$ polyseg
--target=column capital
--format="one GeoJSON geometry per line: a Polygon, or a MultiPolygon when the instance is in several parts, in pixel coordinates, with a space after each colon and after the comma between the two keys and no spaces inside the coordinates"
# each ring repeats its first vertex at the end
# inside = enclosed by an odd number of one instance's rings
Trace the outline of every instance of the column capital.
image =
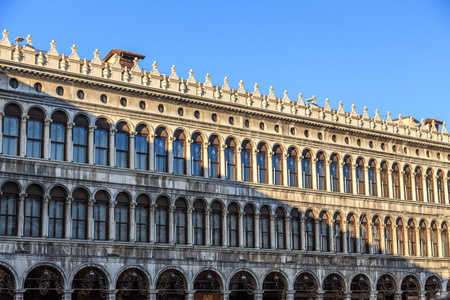
{"type": "Polygon", "coordinates": [[[71,197],[67,197],[66,200],[66,204],[71,204],[72,203],[74,199],[71,197]]]}
{"type": "Polygon", "coordinates": [[[42,200],[43,200],[43,203],[48,203],[51,197],[47,195],[45,196],[44,196],[42,200]]]}
{"type": "Polygon", "coordinates": [[[72,129],[75,124],[70,122],[71,123],[67,123],[66,126],[67,129],[72,129]]]}
{"type": "Polygon", "coordinates": [[[92,132],[97,129],[97,126],[89,126],[89,132],[92,132]]]}
{"type": "Polygon", "coordinates": [[[24,122],[28,122],[26,121],[30,118],[29,117],[28,115],[24,115],[21,117],[21,121],[24,122]]]}
{"type": "Polygon", "coordinates": [[[50,126],[50,124],[54,121],[51,119],[46,119],[44,122],[44,126],[50,126]]]}
{"type": "Polygon", "coordinates": [[[93,198],[88,200],[88,204],[89,206],[93,206],[95,204],[96,200],[97,199],[93,198]]]}

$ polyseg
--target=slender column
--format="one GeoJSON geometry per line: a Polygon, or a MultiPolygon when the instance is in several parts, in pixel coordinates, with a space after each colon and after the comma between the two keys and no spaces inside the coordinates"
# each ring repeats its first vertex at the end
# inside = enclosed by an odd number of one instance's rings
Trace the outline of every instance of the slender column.
{"type": "Polygon", "coordinates": [[[155,243],[155,211],[156,205],[154,204],[153,203],[150,207],[150,227],[150,235],[149,240],[150,238],[150,243],[155,243]]]}
{"type": "Polygon", "coordinates": [[[345,291],[344,294],[344,299],[347,300],[351,300],[351,293],[353,292],[349,291],[345,291]]]}
{"type": "Polygon", "coordinates": [[[62,295],[62,300],[71,300],[72,298],[72,293],[75,291],[73,290],[64,290],[64,293],[62,295]]]}
{"type": "Polygon", "coordinates": [[[411,183],[412,195],[412,199],[413,201],[417,201],[417,197],[416,192],[417,194],[416,187],[416,182],[415,177],[416,173],[415,172],[411,172],[411,183]]]}
{"type": "Polygon", "coordinates": [[[243,212],[239,212],[238,215],[238,222],[239,226],[238,229],[239,243],[239,247],[244,247],[244,232],[243,227],[244,229],[244,214],[243,212]]]}
{"type": "Polygon", "coordinates": [[[387,197],[392,198],[394,198],[393,189],[393,184],[392,175],[393,171],[392,169],[388,169],[388,178],[389,196],[387,197]]]}
{"type": "Polygon", "coordinates": [[[186,163],[186,174],[188,175],[192,175],[192,163],[191,150],[191,146],[192,140],[187,140],[186,143],[186,163]]]}
{"type": "Polygon", "coordinates": [[[311,167],[312,188],[315,189],[317,189],[317,176],[318,176],[316,168],[316,163],[318,160],[317,158],[313,158],[312,160],[311,167]]]}
{"type": "Polygon", "coordinates": [[[315,241],[315,251],[320,251],[320,236],[319,225],[319,221],[318,219],[314,219],[314,223],[315,241]]]}
{"type": "Polygon", "coordinates": [[[23,300],[24,298],[24,297],[26,290],[15,290],[14,293],[15,291],[14,298],[16,300],[23,300]]]}
{"type": "Polygon", "coordinates": [[[254,290],[254,300],[263,300],[263,296],[264,292],[263,290],[254,290]]]}
{"type": "Polygon", "coordinates": [[[438,247],[437,252],[438,252],[437,255],[439,257],[443,257],[442,244],[442,235],[443,229],[439,228],[438,228],[436,232],[437,236],[437,240],[438,244],[437,249],[438,247]]]}
{"type": "Polygon", "coordinates": [[[150,290],[149,293],[149,300],[156,300],[157,298],[157,293],[159,293],[155,290],[150,290]]]}
{"type": "Polygon", "coordinates": [[[397,255],[399,251],[398,252],[397,245],[397,225],[393,224],[392,224],[391,228],[392,228],[391,232],[392,242],[392,255],[397,255]]]}
{"type": "Polygon", "coordinates": [[[187,291],[186,292],[187,296],[187,300],[194,300],[194,297],[195,291],[191,290],[187,291]]]}
{"type": "Polygon", "coordinates": [[[24,231],[24,210],[26,194],[20,194],[19,199],[18,210],[17,214],[18,214],[18,226],[17,234],[19,237],[23,237],[24,231]]]}
{"type": "Polygon", "coordinates": [[[290,291],[286,291],[285,294],[285,300],[294,300],[295,291],[289,290],[290,291]]]}
{"type": "Polygon", "coordinates": [[[64,236],[66,239],[70,239],[72,235],[72,214],[71,210],[73,198],[69,197],[67,199],[66,197],[65,208],[65,232],[64,236]]]}
{"type": "Polygon", "coordinates": [[[402,300],[402,292],[396,292],[394,296],[394,300],[402,300]]]}
{"type": "MultiPolygon", "coordinates": [[[[91,126],[89,127],[88,140],[88,149],[87,153],[88,157],[88,163],[90,164],[94,164],[95,160],[95,155],[94,136],[96,126],[91,126]]],[[[73,160],[73,156],[71,159],[73,160]]]]}
{"type": "Polygon", "coordinates": [[[284,186],[288,186],[288,176],[287,160],[288,154],[283,154],[282,157],[282,185],[284,186]]]}
{"type": "Polygon", "coordinates": [[[168,166],[167,170],[169,174],[172,174],[173,172],[174,156],[173,143],[174,139],[173,137],[169,137],[167,141],[168,155],[168,166]]]}
{"type": "Polygon", "coordinates": [[[49,203],[50,197],[48,196],[44,196],[42,200],[43,200],[42,205],[42,219],[41,236],[44,237],[48,237],[49,217],[49,203]]]}
{"type": "Polygon", "coordinates": [[[420,247],[420,237],[419,232],[420,228],[418,225],[415,230],[416,240],[416,244],[415,242],[416,248],[416,254],[417,256],[421,256],[420,247]]]}
{"type": "Polygon", "coordinates": [[[133,130],[130,134],[129,141],[129,168],[134,169],[136,168],[136,159],[135,140],[135,133],[133,130]]]}
{"type": "Polygon", "coordinates": [[[226,209],[222,211],[222,232],[223,246],[228,247],[228,227],[227,218],[228,212],[226,209]]]}
{"type": "Polygon", "coordinates": [[[319,300],[323,300],[324,298],[324,292],[322,291],[318,291],[316,294],[316,299],[319,300]]]}
{"type": "Polygon", "coordinates": [[[129,238],[131,242],[135,242],[136,240],[136,212],[135,214],[136,208],[136,203],[134,202],[133,201],[130,205],[130,213],[129,220],[130,225],[129,234],[129,238]]]}
{"type": "Polygon", "coordinates": [[[72,137],[73,132],[73,128],[74,124],[72,123],[68,123],[66,126],[66,131],[65,150],[65,160],[71,162],[73,161],[73,135],[72,137]]]}
{"type": "Polygon", "coordinates": [[[368,170],[369,172],[369,166],[364,166],[364,185],[365,193],[363,194],[368,195],[370,195],[369,188],[369,177],[368,172],[369,174],[368,170]]]}
{"type": "Polygon", "coordinates": [[[405,171],[400,171],[399,174],[400,193],[400,199],[405,200],[405,192],[404,177],[405,171]]]}
{"type": "Polygon", "coordinates": [[[270,243],[270,248],[272,249],[276,249],[277,247],[276,242],[275,225],[275,219],[276,215],[272,214],[270,216],[270,243]]]}
{"type": "Polygon", "coordinates": [[[27,122],[29,117],[25,115],[26,116],[22,116],[21,120],[20,131],[20,147],[19,145],[20,152],[20,156],[21,156],[25,157],[27,152],[26,153],[27,135],[27,122]]]}
{"type": "MultiPolygon", "coordinates": [[[[449,194],[448,196],[449,191],[448,186],[448,182],[449,178],[448,177],[444,177],[443,183],[444,195],[443,203],[445,204],[449,204],[449,194]]],[[[1,148],[1,143],[0,146],[1,148]]],[[[1,123],[1,119],[0,121],[1,123]]],[[[1,127],[0,129],[1,131],[1,127]]]]}
{"type": "Polygon", "coordinates": [[[95,223],[94,222],[94,209],[95,199],[90,199],[88,202],[87,221],[87,239],[89,240],[93,240],[94,238],[95,223]]]}
{"type": "Polygon", "coordinates": [[[378,291],[371,291],[370,294],[370,300],[377,300],[378,291]]]}
{"type": "Polygon", "coordinates": [[[188,241],[188,245],[193,245],[193,228],[192,219],[193,207],[192,209],[191,207],[187,209],[187,225],[188,241]]]}
{"type": "Polygon", "coordinates": [[[260,215],[259,213],[255,213],[255,222],[254,226],[255,230],[255,248],[260,248],[260,215]]]}
{"type": "Polygon", "coordinates": [[[268,151],[267,156],[267,183],[271,185],[274,183],[273,177],[274,175],[273,165],[272,161],[272,157],[274,153],[273,151],[268,151]]]}
{"type": "Polygon", "coordinates": [[[355,222],[355,229],[356,247],[355,252],[357,253],[361,253],[361,248],[360,231],[360,224],[359,222],[355,222]]]}
{"type": "MultiPolygon", "coordinates": [[[[385,230],[385,226],[384,224],[380,224],[380,237],[379,235],[380,242],[380,248],[382,254],[386,254],[386,247],[385,230]]],[[[391,235],[393,231],[391,227],[391,235]]]]}
{"type": "Polygon", "coordinates": [[[377,194],[380,198],[382,195],[382,186],[381,175],[380,173],[382,169],[381,167],[376,167],[375,172],[376,170],[377,190],[377,194]]]}
{"type": "Polygon", "coordinates": [[[52,123],[52,119],[48,119],[44,121],[43,140],[43,158],[46,159],[50,159],[50,147],[51,143],[50,134],[50,124],[52,123]]]}
{"type": "Polygon", "coordinates": [[[352,188],[353,194],[358,194],[357,186],[357,182],[356,171],[357,164],[351,164],[351,172],[352,184],[352,188]]]}
{"type": "Polygon", "coordinates": [[[222,295],[221,300],[229,300],[229,296],[231,292],[232,291],[225,290],[227,291],[222,291],[222,295]]]}
{"type": "Polygon", "coordinates": [[[117,131],[116,129],[110,129],[109,134],[109,149],[108,155],[109,153],[109,158],[108,165],[111,166],[115,166],[116,164],[116,157],[115,152],[116,154],[115,147],[115,135],[117,131]]]}
{"type": "Polygon", "coordinates": [[[226,169],[225,152],[226,144],[222,144],[220,148],[219,149],[219,172],[221,180],[226,178],[225,173],[226,173],[226,169]]]}
{"type": "Polygon", "coordinates": [[[3,140],[3,119],[4,113],[0,112],[0,154],[4,153],[3,152],[2,142],[3,140]]]}
{"type": "MultiPolygon", "coordinates": [[[[439,196],[437,185],[437,178],[440,176],[434,175],[432,177],[432,181],[431,183],[433,187],[434,197],[434,202],[437,203],[438,203],[439,196]]],[[[442,201],[444,200],[443,198],[442,201]]]]}
{"type": "Polygon", "coordinates": [[[301,243],[301,250],[306,250],[306,237],[305,224],[305,220],[302,216],[302,218],[300,218],[300,225],[301,243]]]}
{"type": "Polygon", "coordinates": [[[344,163],[343,161],[338,164],[339,180],[339,185],[340,189],[339,189],[342,194],[345,190],[344,189],[344,179],[343,166],[345,165],[345,161],[344,163]]]}
{"type": "Polygon", "coordinates": [[[325,179],[326,185],[325,189],[328,191],[331,191],[331,175],[330,164],[333,162],[330,160],[326,160],[325,165],[325,179]]]}
{"type": "Polygon", "coordinates": [[[210,166],[208,152],[208,146],[211,144],[208,142],[204,142],[202,146],[202,150],[203,166],[203,177],[209,177],[209,175],[210,169],[209,171],[210,166]]]}
{"type": "Polygon", "coordinates": [[[174,211],[176,207],[174,206],[170,206],[169,209],[169,222],[168,226],[169,234],[169,243],[172,244],[174,243],[174,211]]]}
{"type": "Polygon", "coordinates": [[[431,227],[427,227],[426,230],[427,237],[426,235],[427,243],[427,255],[428,257],[432,257],[432,253],[431,236],[431,227]]]}
{"type": "Polygon", "coordinates": [[[343,249],[343,253],[348,253],[348,242],[347,231],[346,229],[348,221],[343,221],[342,224],[342,231],[343,249]]]}
{"type": "Polygon", "coordinates": [[[242,173],[243,171],[242,160],[241,156],[241,152],[242,148],[241,147],[237,147],[236,152],[236,180],[238,181],[242,181],[243,179],[242,173]]]}
{"type": "Polygon", "coordinates": [[[335,247],[334,244],[334,222],[335,222],[334,220],[330,220],[329,233],[329,242],[328,240],[329,246],[329,250],[327,251],[334,252],[335,247]]]}
{"type": "Polygon", "coordinates": [[[211,209],[206,209],[205,212],[205,244],[206,246],[210,246],[211,244],[210,221],[210,215],[211,209]]]}
{"type": "Polygon", "coordinates": [[[109,239],[110,241],[114,241],[115,239],[115,209],[116,201],[110,201],[109,206],[109,239]]]}
{"type": "Polygon", "coordinates": [[[117,290],[109,290],[105,292],[106,296],[106,300],[116,300],[116,296],[117,290]]]}
{"type": "Polygon", "coordinates": [[[298,187],[304,187],[303,185],[304,177],[303,179],[302,163],[303,156],[299,156],[297,160],[298,180],[298,187]]]}
{"type": "Polygon", "coordinates": [[[428,175],[424,174],[422,176],[422,186],[423,196],[424,202],[430,202],[430,199],[428,199],[428,191],[426,181],[427,176],[428,175]]]}
{"type": "Polygon", "coordinates": [[[418,296],[419,300],[426,300],[426,293],[425,291],[421,291],[417,294],[419,294],[418,296]]]}
{"type": "Polygon", "coordinates": [[[292,249],[291,242],[291,216],[286,216],[285,219],[285,243],[287,251],[292,249]]]}
{"type": "Polygon", "coordinates": [[[366,233],[369,246],[369,253],[374,253],[373,248],[373,239],[372,230],[374,223],[371,223],[368,218],[367,231],[366,233]]]}
{"type": "Polygon", "coordinates": [[[258,150],[255,149],[251,154],[252,154],[252,158],[251,162],[252,168],[252,181],[254,182],[258,182],[258,173],[257,160],[257,156],[258,150]]]}
{"type": "Polygon", "coordinates": [[[155,136],[154,134],[150,134],[148,139],[149,141],[149,170],[151,171],[155,171],[155,143],[154,145],[155,140],[155,136]]]}

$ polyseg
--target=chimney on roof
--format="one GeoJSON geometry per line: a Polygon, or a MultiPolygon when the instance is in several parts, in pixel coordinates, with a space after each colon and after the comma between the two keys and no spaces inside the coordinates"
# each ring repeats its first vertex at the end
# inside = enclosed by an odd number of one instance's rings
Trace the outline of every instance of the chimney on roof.
{"type": "Polygon", "coordinates": [[[424,125],[429,129],[427,130],[432,130],[433,122],[434,120],[434,123],[435,129],[439,131],[439,128],[441,124],[442,126],[444,122],[436,119],[428,118],[424,121],[424,125]]]}
{"type": "Polygon", "coordinates": [[[128,67],[130,70],[134,65],[134,59],[137,58],[140,60],[142,60],[146,57],[142,55],[137,53],[127,51],[118,49],[113,49],[103,58],[102,62],[113,63],[114,61],[114,54],[118,54],[120,58],[120,63],[122,67],[128,67]]]}

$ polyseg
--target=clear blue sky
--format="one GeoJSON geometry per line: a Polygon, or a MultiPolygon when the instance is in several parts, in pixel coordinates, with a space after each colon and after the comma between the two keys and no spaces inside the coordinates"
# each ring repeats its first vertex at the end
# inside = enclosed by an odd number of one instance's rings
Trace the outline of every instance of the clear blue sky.
{"type": "Polygon", "coordinates": [[[140,53],[147,56],[140,66],[149,71],[154,60],[158,61],[160,72],[170,74],[170,66],[177,65],[179,77],[187,78],[189,69],[194,69],[196,81],[203,81],[207,72],[211,74],[213,84],[222,85],[224,77],[228,75],[230,88],[238,88],[238,82],[243,79],[246,90],[253,91],[254,84],[259,83],[262,94],[268,94],[269,87],[274,86],[276,97],[283,97],[283,90],[288,90],[290,99],[296,99],[299,91],[307,98],[316,95],[319,105],[324,105],[325,98],[329,98],[334,109],[341,100],[346,111],[351,111],[350,104],[355,104],[359,114],[366,105],[371,116],[378,107],[382,116],[391,111],[393,117],[411,115],[418,119],[430,117],[450,122],[450,0],[427,0],[365,1],[361,0],[273,1],[94,1],[0,0],[0,30],[9,29],[11,42],[16,37],[31,34],[35,48],[49,50],[51,40],[56,40],[58,53],[69,55],[72,44],[77,44],[80,57],[92,59],[94,49],[99,48],[102,58],[110,49],[117,48],[140,53]]]}

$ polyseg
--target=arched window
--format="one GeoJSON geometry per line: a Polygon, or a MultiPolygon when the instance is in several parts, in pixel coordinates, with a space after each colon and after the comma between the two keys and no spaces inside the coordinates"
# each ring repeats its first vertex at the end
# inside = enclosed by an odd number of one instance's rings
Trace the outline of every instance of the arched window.
{"type": "Polygon", "coordinates": [[[119,122],[116,127],[117,130],[115,135],[116,151],[116,165],[117,167],[126,168],[128,167],[129,151],[129,134],[130,130],[128,126],[125,122],[119,122]]]}
{"type": "Polygon", "coordinates": [[[107,165],[108,161],[108,144],[109,140],[108,131],[111,129],[105,118],[101,118],[96,121],[95,138],[95,165],[107,165]]]}
{"type": "Polygon", "coordinates": [[[24,236],[33,237],[39,237],[41,233],[41,206],[43,195],[43,191],[41,187],[37,185],[31,185],[27,188],[26,195],[25,203],[24,226],[24,236]]]}
{"type": "Polygon", "coordinates": [[[389,255],[392,254],[392,248],[393,244],[392,235],[393,226],[392,221],[390,218],[387,218],[385,222],[384,234],[385,240],[385,253],[389,255]]]}
{"type": "Polygon", "coordinates": [[[258,147],[257,159],[258,177],[258,179],[257,177],[259,183],[267,183],[267,174],[268,176],[267,167],[267,154],[268,150],[267,146],[263,143],[261,143],[258,147]]]}
{"type": "Polygon", "coordinates": [[[271,230],[270,225],[270,211],[267,206],[263,206],[260,211],[260,232],[261,244],[261,248],[267,249],[270,248],[270,234],[271,230]]]}
{"type": "Polygon", "coordinates": [[[149,167],[148,162],[149,145],[148,141],[150,133],[148,128],[146,125],[140,124],[136,129],[135,143],[136,153],[136,168],[139,170],[148,170],[149,167]]]}
{"type": "Polygon", "coordinates": [[[315,228],[314,223],[315,225],[315,219],[314,215],[312,211],[307,211],[306,214],[305,223],[306,243],[306,250],[310,251],[314,251],[315,249],[315,228]]]}
{"type": "Polygon", "coordinates": [[[287,166],[287,170],[288,186],[294,187],[298,187],[298,181],[297,160],[297,151],[292,147],[288,149],[287,166]]]}
{"type": "Polygon", "coordinates": [[[397,255],[406,255],[405,249],[404,226],[403,220],[399,218],[397,221],[396,233],[397,243],[397,255]]]}
{"type": "Polygon", "coordinates": [[[273,184],[278,185],[282,185],[283,183],[283,174],[282,159],[283,151],[281,147],[277,145],[273,147],[272,164],[272,168],[273,184]]]}
{"type": "Polygon", "coordinates": [[[441,234],[442,252],[442,256],[445,257],[449,257],[449,242],[448,233],[449,235],[448,227],[447,223],[443,223],[442,228],[441,234]]]}
{"type": "Polygon", "coordinates": [[[186,174],[186,159],[185,146],[186,138],[185,133],[181,130],[176,130],[174,136],[173,147],[174,161],[173,166],[173,170],[174,174],[186,174]]]}
{"type": "Polygon", "coordinates": [[[360,221],[360,247],[361,245],[360,253],[369,253],[369,245],[368,226],[369,226],[367,218],[365,215],[362,215],[360,221]]]}
{"type": "Polygon", "coordinates": [[[17,105],[13,104],[9,104],[4,108],[3,127],[3,140],[2,153],[6,155],[19,155],[19,142],[20,124],[20,120],[22,113],[21,109],[17,105]]]}
{"type": "Polygon", "coordinates": [[[115,226],[116,232],[115,241],[129,241],[128,235],[129,219],[129,207],[130,201],[128,195],[122,192],[117,195],[116,199],[117,203],[115,206],[115,226]]]}
{"type": "Polygon", "coordinates": [[[425,221],[421,221],[419,231],[420,250],[420,255],[424,257],[429,255],[428,254],[427,235],[427,228],[426,223],[425,221]]]}
{"type": "Polygon", "coordinates": [[[108,234],[109,230],[108,225],[109,210],[110,200],[108,193],[104,191],[99,191],[95,194],[94,213],[94,240],[105,240],[108,238],[108,234]]]}
{"type": "Polygon", "coordinates": [[[445,196],[444,189],[444,173],[441,171],[439,171],[438,174],[436,181],[438,198],[438,203],[444,203],[445,196]]]}
{"type": "Polygon", "coordinates": [[[410,256],[415,256],[417,255],[416,248],[416,226],[414,221],[410,220],[408,223],[408,231],[407,229],[408,237],[408,251],[410,256]]]}
{"type": "Polygon", "coordinates": [[[405,199],[408,200],[412,200],[412,192],[411,173],[411,169],[409,166],[405,166],[404,171],[403,177],[404,185],[404,189],[405,199]]]}
{"type": "Polygon", "coordinates": [[[305,150],[304,149],[302,157],[303,156],[301,164],[302,164],[302,176],[303,188],[312,188],[311,175],[312,175],[311,164],[311,158],[312,160],[311,152],[307,150],[305,150]]]}
{"type": "Polygon", "coordinates": [[[50,192],[50,197],[48,209],[49,222],[48,225],[48,238],[63,238],[65,230],[65,203],[67,196],[65,189],[57,186],[53,188],[50,192]]]}
{"type": "Polygon", "coordinates": [[[416,192],[415,190],[416,196],[416,200],[419,201],[424,201],[423,196],[423,186],[422,175],[422,171],[420,167],[417,167],[415,171],[416,175],[415,176],[415,184],[416,192]]]}
{"type": "MultiPolygon", "coordinates": [[[[447,194],[449,201],[450,199],[450,180],[447,180],[447,182],[448,196],[447,194]]],[[[450,172],[448,172],[447,175],[447,177],[450,177],[450,172]]]]}
{"type": "Polygon", "coordinates": [[[74,120],[73,135],[73,161],[80,163],[87,163],[88,138],[88,134],[89,122],[86,117],[82,115],[77,115],[74,120]]]}
{"type": "Polygon", "coordinates": [[[136,218],[136,242],[149,242],[149,218],[150,202],[149,198],[145,195],[138,195],[136,202],[136,212],[135,210],[136,218]]]}
{"type": "Polygon", "coordinates": [[[334,251],[337,252],[343,252],[343,237],[342,233],[343,229],[342,227],[343,225],[342,218],[341,214],[337,213],[336,212],[333,225],[334,227],[333,233],[334,247],[335,247],[334,251]]]}
{"type": "Polygon", "coordinates": [[[208,153],[208,159],[209,177],[212,178],[219,178],[220,176],[220,141],[218,137],[214,135],[212,135],[209,140],[208,153]]]}
{"type": "Polygon", "coordinates": [[[175,236],[175,243],[178,244],[187,244],[187,207],[186,200],[181,198],[176,201],[175,206],[174,214],[175,236]]]}
{"type": "Polygon", "coordinates": [[[168,137],[167,130],[163,127],[161,127],[156,130],[155,135],[154,143],[155,147],[155,170],[158,172],[167,172],[168,168],[168,156],[167,145],[168,137]]]}
{"type": "Polygon", "coordinates": [[[344,188],[344,192],[347,193],[352,193],[352,177],[351,158],[348,156],[344,158],[343,170],[344,188]]]}
{"type": "Polygon", "coordinates": [[[168,200],[164,197],[159,197],[156,202],[155,216],[156,234],[156,243],[167,243],[169,234],[168,227],[169,226],[168,221],[168,212],[169,204],[168,200]]]}
{"type": "Polygon", "coordinates": [[[247,248],[253,248],[255,245],[255,213],[254,208],[250,205],[246,205],[244,209],[244,218],[245,246],[247,248]]]}
{"type": "Polygon", "coordinates": [[[372,241],[373,253],[376,254],[380,254],[381,252],[381,231],[380,220],[376,215],[373,219],[372,228],[372,241]]]}
{"type": "Polygon", "coordinates": [[[42,110],[35,108],[31,108],[28,114],[27,131],[27,157],[42,158],[43,140],[43,127],[45,116],[42,110]]]}
{"type": "Polygon", "coordinates": [[[65,156],[65,134],[67,121],[66,117],[63,113],[58,111],[59,112],[54,112],[51,118],[53,121],[51,124],[51,136],[50,134],[51,142],[51,156],[50,156],[52,160],[58,160],[63,161],[65,156]]]}
{"type": "Polygon", "coordinates": [[[320,236],[320,240],[321,246],[320,248],[322,252],[328,252],[330,251],[329,242],[329,218],[327,213],[326,212],[322,212],[319,220],[320,236]]]}
{"type": "Polygon", "coordinates": [[[192,135],[191,152],[192,171],[192,175],[197,176],[203,176],[203,153],[202,148],[203,140],[201,134],[197,132],[192,135]]]}
{"type": "Polygon", "coordinates": [[[71,206],[72,210],[72,239],[86,239],[87,223],[87,208],[88,194],[84,189],[78,188],[73,193],[73,201],[71,206]]]}
{"type": "Polygon", "coordinates": [[[251,144],[249,141],[245,141],[242,143],[241,158],[242,180],[245,181],[251,181],[253,180],[252,169],[252,154],[251,156],[252,148],[251,144]]]}
{"type": "Polygon", "coordinates": [[[377,188],[376,169],[376,163],[374,160],[370,160],[369,163],[368,175],[369,183],[369,195],[373,196],[377,196],[377,188]]]}
{"type": "Polygon", "coordinates": [[[226,167],[225,170],[226,174],[226,179],[231,180],[236,180],[236,174],[237,170],[236,165],[236,142],[233,138],[229,138],[226,140],[225,157],[225,163],[226,167]]]}
{"type": "Polygon", "coordinates": [[[356,181],[357,193],[364,196],[365,192],[364,171],[364,163],[363,159],[359,158],[358,157],[355,170],[356,174],[356,181]]]}
{"type": "Polygon", "coordinates": [[[396,162],[393,166],[392,173],[393,195],[393,199],[394,198],[400,199],[400,169],[398,164],[396,162]]]}
{"type": "Polygon", "coordinates": [[[326,179],[325,160],[325,156],[323,152],[319,152],[317,155],[316,168],[316,173],[317,189],[320,190],[326,190],[326,179]]]}
{"type": "Polygon", "coordinates": [[[223,244],[222,239],[222,208],[221,204],[217,201],[216,201],[211,204],[210,222],[211,230],[211,245],[214,246],[220,246],[223,244]]]}
{"type": "Polygon", "coordinates": [[[352,214],[348,216],[347,230],[348,244],[348,249],[349,253],[355,253],[357,252],[356,241],[356,219],[354,215],[352,214]]]}
{"type": "Polygon", "coordinates": [[[382,197],[389,197],[389,188],[388,169],[388,165],[384,160],[381,164],[381,169],[380,173],[381,181],[381,187],[382,197]]]}
{"type": "Polygon", "coordinates": [[[194,240],[194,245],[204,245],[205,239],[204,240],[205,234],[205,206],[202,200],[197,200],[194,202],[193,209],[194,207],[193,214],[193,218],[194,240]]]}
{"type": "Polygon", "coordinates": [[[0,235],[13,236],[17,234],[16,230],[17,222],[17,206],[20,189],[16,184],[11,182],[8,182],[2,185],[0,196],[0,235]]]}
{"type": "Polygon", "coordinates": [[[331,191],[335,192],[339,192],[340,191],[339,174],[339,167],[338,169],[339,163],[339,159],[337,155],[333,154],[331,157],[330,170],[330,183],[331,191]]]}
{"type": "Polygon", "coordinates": [[[427,171],[426,178],[427,200],[428,202],[433,203],[435,202],[434,196],[434,192],[433,175],[433,171],[432,169],[428,169],[427,171]]]}
{"type": "Polygon", "coordinates": [[[278,249],[284,249],[286,248],[285,239],[285,213],[283,209],[281,208],[277,208],[275,215],[276,215],[275,222],[275,227],[276,247],[278,249]]]}
{"type": "Polygon", "coordinates": [[[291,212],[291,222],[292,248],[294,250],[300,250],[301,248],[301,230],[300,225],[301,223],[300,214],[297,209],[293,209],[291,212]]]}
{"type": "Polygon", "coordinates": [[[239,210],[238,206],[234,203],[230,203],[228,207],[228,214],[227,218],[228,222],[228,246],[233,247],[235,247],[239,246],[239,225],[238,227],[239,220],[238,218],[239,210]]]}
{"type": "Polygon", "coordinates": [[[436,222],[433,222],[431,226],[430,237],[431,242],[431,246],[432,256],[434,257],[438,257],[439,250],[438,245],[438,228],[436,222]]]}

